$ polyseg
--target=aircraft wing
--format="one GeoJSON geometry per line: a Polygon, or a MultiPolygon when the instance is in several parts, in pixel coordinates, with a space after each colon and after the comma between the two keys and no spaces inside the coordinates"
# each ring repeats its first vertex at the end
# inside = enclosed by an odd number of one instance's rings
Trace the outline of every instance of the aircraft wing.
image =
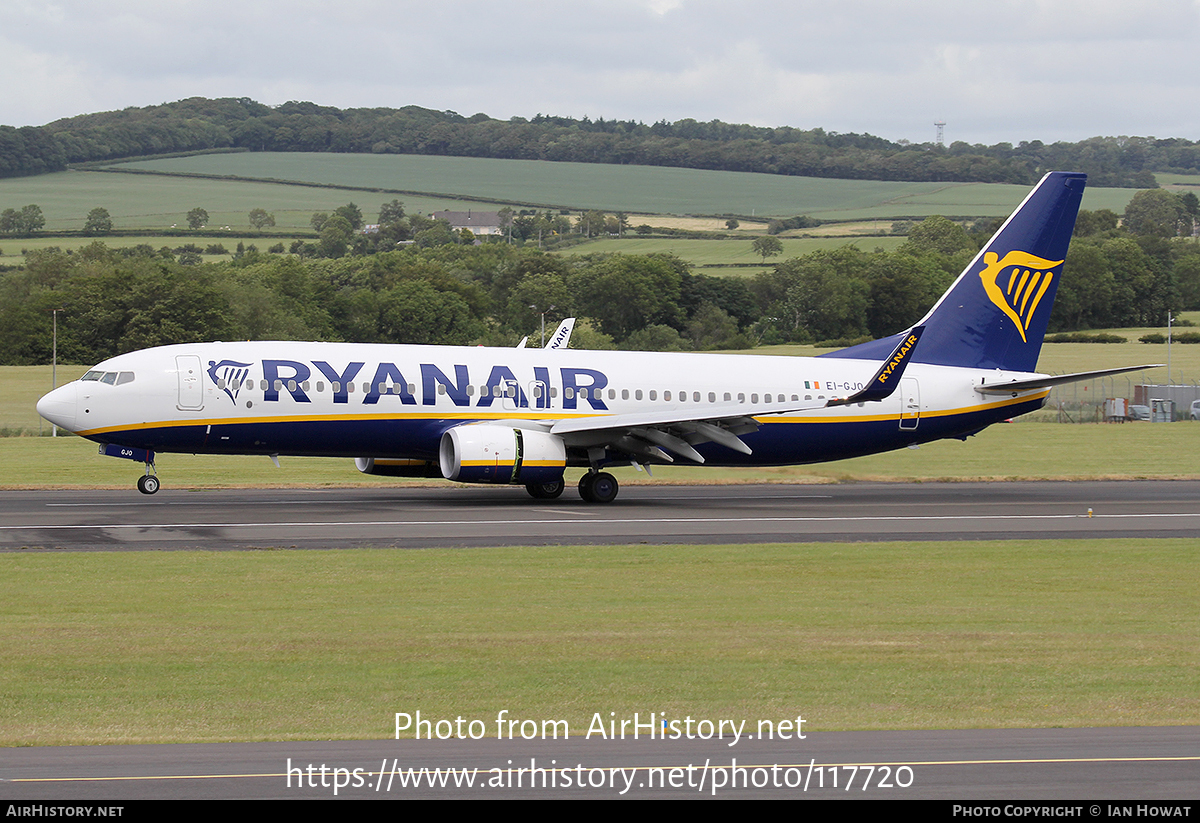
{"type": "Polygon", "coordinates": [[[1046,375],[1020,380],[999,380],[994,383],[985,383],[975,387],[976,391],[983,394],[1006,394],[1084,381],[1135,371],[1158,368],[1164,364],[1148,364],[1143,365],[1058,375],[1046,375]]]}
{"type": "Polygon", "coordinates": [[[692,446],[711,441],[745,454],[752,454],[751,450],[739,437],[758,430],[759,425],[754,416],[786,413],[824,407],[827,401],[816,401],[767,404],[728,404],[707,407],[702,410],[675,409],[670,411],[591,416],[557,421],[550,429],[550,433],[562,436],[571,446],[609,445],[631,454],[673,462],[673,458],[661,449],[665,449],[699,463],[706,461],[692,446]]]}
{"type": "Polygon", "coordinates": [[[892,354],[876,372],[864,389],[845,398],[753,404],[733,403],[705,407],[702,412],[692,412],[687,408],[656,412],[639,412],[615,415],[598,415],[558,421],[550,427],[550,433],[561,436],[572,446],[610,446],[633,455],[675,462],[663,449],[702,464],[705,459],[693,446],[711,441],[748,455],[753,452],[739,437],[758,430],[759,424],[755,417],[846,405],[857,402],[882,401],[894,392],[924,329],[920,325],[904,335],[892,354]]]}

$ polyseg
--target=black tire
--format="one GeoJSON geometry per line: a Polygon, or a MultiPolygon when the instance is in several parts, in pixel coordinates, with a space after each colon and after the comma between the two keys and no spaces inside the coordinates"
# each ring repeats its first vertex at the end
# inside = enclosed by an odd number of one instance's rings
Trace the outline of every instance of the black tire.
{"type": "Polygon", "coordinates": [[[618,496],[619,486],[617,479],[609,473],[601,472],[592,476],[592,480],[590,484],[590,502],[602,503],[606,504],[612,502],[618,496]]]}
{"type": "Polygon", "coordinates": [[[557,480],[544,483],[536,483],[526,484],[525,488],[530,496],[536,499],[555,499],[562,495],[565,488],[565,480],[559,477],[557,480]]]}
{"type": "Polygon", "coordinates": [[[578,486],[579,496],[586,502],[595,502],[592,491],[592,482],[595,475],[589,472],[584,474],[580,479],[578,486]]]}
{"type": "Polygon", "coordinates": [[[137,488],[141,493],[149,495],[155,494],[159,490],[160,482],[156,476],[152,475],[143,475],[137,482],[137,488]]]}

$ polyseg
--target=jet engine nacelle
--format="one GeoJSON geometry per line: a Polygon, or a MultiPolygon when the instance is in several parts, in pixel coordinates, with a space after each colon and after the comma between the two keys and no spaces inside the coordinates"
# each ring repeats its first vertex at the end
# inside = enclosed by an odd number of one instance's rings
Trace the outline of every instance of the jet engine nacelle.
{"type": "Polygon", "coordinates": [[[370,475],[419,478],[440,478],[441,474],[437,463],[425,460],[369,458],[355,458],[355,465],[360,472],[370,475]]]}
{"type": "Polygon", "coordinates": [[[449,480],[467,483],[540,484],[561,480],[566,464],[566,448],[562,438],[544,432],[490,424],[456,426],[446,431],[440,440],[439,457],[442,476],[449,480]]]}

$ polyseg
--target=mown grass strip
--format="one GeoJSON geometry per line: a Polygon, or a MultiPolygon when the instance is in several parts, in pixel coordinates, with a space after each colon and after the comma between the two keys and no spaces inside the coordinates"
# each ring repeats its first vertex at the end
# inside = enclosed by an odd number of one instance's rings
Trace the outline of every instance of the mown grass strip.
{"type": "Polygon", "coordinates": [[[0,558],[0,745],[390,737],[394,712],[420,712],[427,718],[493,719],[504,708],[513,719],[566,719],[574,734],[583,734],[594,714],[667,713],[671,717],[769,719],[806,717],[809,729],[1017,727],[1188,724],[1199,723],[1200,573],[1192,540],[997,541],[993,542],[509,548],[481,550],[8,554],[0,558]]]}

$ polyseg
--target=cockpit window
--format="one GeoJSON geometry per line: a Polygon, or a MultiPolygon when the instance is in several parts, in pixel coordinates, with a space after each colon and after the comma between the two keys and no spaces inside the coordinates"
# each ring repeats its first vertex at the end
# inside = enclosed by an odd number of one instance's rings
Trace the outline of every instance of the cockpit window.
{"type": "Polygon", "coordinates": [[[94,381],[117,386],[133,382],[135,378],[135,373],[130,371],[114,372],[105,372],[101,370],[90,370],[80,379],[83,381],[94,381]]]}

